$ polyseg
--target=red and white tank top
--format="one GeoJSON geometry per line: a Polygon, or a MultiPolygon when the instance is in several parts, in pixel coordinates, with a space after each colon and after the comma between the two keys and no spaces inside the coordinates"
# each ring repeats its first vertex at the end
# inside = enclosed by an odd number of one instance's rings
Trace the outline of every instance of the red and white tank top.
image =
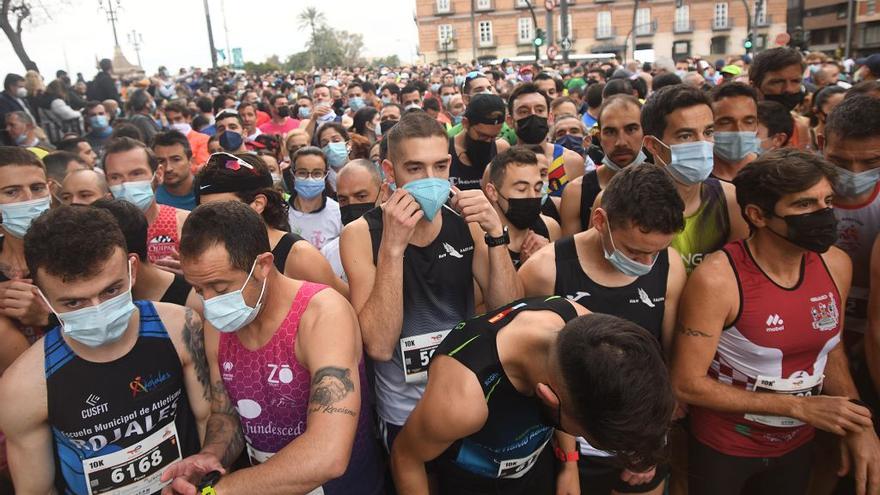
{"type": "MultiPolygon", "coordinates": [[[[733,324],[723,331],[707,375],[723,383],[759,393],[780,393],[798,395],[820,394],[828,353],[840,342],[840,317],[842,308],[839,292],[820,254],[808,252],[803,256],[800,281],[791,289],[779,286],[768,277],[756,263],[744,240],[727,244],[724,249],[737,277],[740,296],[740,311],[733,324]]],[[[726,455],[746,457],[779,457],[812,440],[814,428],[795,419],[767,415],[723,413],[695,406],[691,410],[691,431],[699,441],[726,455]]]]}
{"type": "Polygon", "coordinates": [[[155,263],[159,259],[172,255],[173,252],[179,250],[179,240],[177,214],[176,208],[166,205],[159,204],[159,214],[153,223],[148,226],[147,238],[148,242],[147,247],[148,257],[151,263],[155,263]]]}

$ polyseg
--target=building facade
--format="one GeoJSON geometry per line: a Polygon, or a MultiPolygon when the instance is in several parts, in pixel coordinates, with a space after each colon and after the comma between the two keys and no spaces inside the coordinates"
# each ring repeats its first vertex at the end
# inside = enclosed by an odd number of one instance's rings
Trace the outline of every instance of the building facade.
{"type": "MultiPolygon", "coordinates": [[[[786,31],[786,0],[569,0],[569,36],[572,54],[614,53],[620,56],[632,53],[633,42],[637,50],[654,50],[655,56],[677,59],[695,55],[712,58],[744,53],[743,44],[747,36],[746,3],[753,17],[754,51],[773,46],[777,35],[786,31]]],[[[541,57],[546,58],[546,47],[561,43],[559,7],[555,7],[548,13],[543,0],[531,0],[534,16],[529,8],[529,0],[416,0],[416,19],[419,31],[420,52],[425,62],[452,61],[486,60],[534,55],[534,40],[537,27],[552,35],[540,50],[541,57]]]]}
{"type": "Polygon", "coordinates": [[[847,41],[847,29],[851,14],[852,24],[850,28],[851,38],[850,50],[853,57],[860,57],[880,52],[880,14],[876,0],[860,0],[852,2],[852,12],[849,0],[789,0],[788,27],[796,41],[803,40],[803,47],[811,51],[820,51],[839,58],[845,57],[847,41]]]}

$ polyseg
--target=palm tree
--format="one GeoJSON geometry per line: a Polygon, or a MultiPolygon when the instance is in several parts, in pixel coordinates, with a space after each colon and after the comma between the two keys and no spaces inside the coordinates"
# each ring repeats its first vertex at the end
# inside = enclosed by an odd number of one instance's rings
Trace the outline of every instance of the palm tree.
{"type": "MultiPolygon", "coordinates": [[[[310,6],[301,11],[297,16],[298,26],[303,29],[309,28],[311,32],[311,47],[314,51],[318,48],[317,37],[317,30],[326,23],[326,18],[323,13],[313,6],[310,6]]],[[[314,52],[312,55],[312,65],[314,65],[314,52]]]]}

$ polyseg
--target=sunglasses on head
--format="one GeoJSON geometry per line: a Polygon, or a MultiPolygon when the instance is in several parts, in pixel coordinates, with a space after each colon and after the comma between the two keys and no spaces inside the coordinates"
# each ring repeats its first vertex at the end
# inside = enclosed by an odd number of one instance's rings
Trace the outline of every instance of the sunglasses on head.
{"type": "Polygon", "coordinates": [[[223,168],[236,171],[240,170],[242,166],[254,172],[255,172],[254,167],[250,164],[243,160],[227,152],[218,152],[210,155],[209,161],[217,157],[225,160],[218,162],[223,164],[223,168]]]}

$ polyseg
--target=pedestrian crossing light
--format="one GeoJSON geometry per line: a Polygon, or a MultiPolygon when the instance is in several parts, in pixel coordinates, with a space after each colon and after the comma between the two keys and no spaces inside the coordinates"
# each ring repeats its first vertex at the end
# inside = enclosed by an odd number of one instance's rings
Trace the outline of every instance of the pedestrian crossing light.
{"type": "Polygon", "coordinates": [[[743,45],[746,51],[752,50],[753,46],[753,40],[752,35],[749,35],[744,41],[743,45]]]}
{"type": "Polygon", "coordinates": [[[544,43],[544,34],[543,30],[539,29],[536,32],[536,36],[533,42],[536,47],[541,47],[544,43]]]}

